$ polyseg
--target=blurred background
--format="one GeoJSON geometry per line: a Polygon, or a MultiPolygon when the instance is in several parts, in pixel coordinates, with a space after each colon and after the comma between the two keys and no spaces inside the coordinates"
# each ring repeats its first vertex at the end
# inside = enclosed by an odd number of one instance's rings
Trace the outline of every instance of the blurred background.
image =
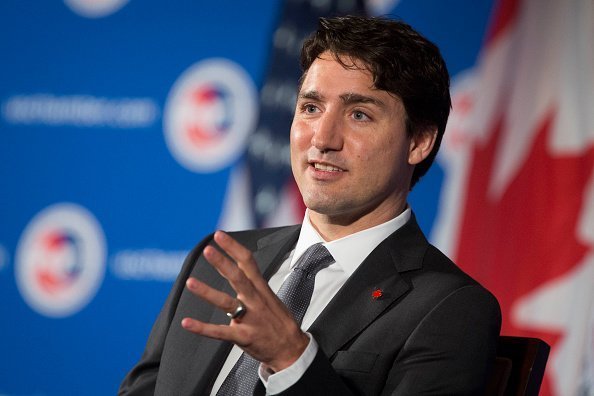
{"type": "Polygon", "coordinates": [[[0,10],[0,395],[114,395],[122,378],[139,357],[151,327],[187,253],[202,237],[218,228],[230,230],[301,222],[303,208],[289,168],[288,135],[299,71],[298,54],[302,39],[317,26],[317,17],[346,14],[384,15],[407,21],[440,47],[452,75],[453,110],[438,161],[412,192],[410,203],[429,238],[498,297],[505,315],[502,333],[543,338],[552,346],[542,395],[594,395],[594,3],[590,0],[368,0],[262,0],[257,2],[169,0],[86,0],[42,1],[2,0],[0,10]]]}

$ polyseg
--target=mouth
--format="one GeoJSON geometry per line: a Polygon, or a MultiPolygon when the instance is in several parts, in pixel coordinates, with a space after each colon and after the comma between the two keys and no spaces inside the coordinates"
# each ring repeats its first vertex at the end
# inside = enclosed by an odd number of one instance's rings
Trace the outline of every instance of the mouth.
{"type": "Polygon", "coordinates": [[[316,170],[328,172],[344,172],[344,169],[343,169],[331,164],[316,162],[310,162],[310,165],[314,167],[316,170]]]}

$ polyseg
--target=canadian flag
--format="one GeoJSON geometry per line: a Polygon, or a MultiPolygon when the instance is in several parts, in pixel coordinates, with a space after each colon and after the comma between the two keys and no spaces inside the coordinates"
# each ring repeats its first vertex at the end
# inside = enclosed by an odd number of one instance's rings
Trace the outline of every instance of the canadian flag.
{"type": "Polygon", "coordinates": [[[456,78],[453,84],[453,109],[440,156],[446,175],[439,214],[432,240],[463,268],[493,292],[501,303],[503,314],[503,334],[538,337],[552,346],[541,395],[594,395],[594,1],[588,0],[500,0],[495,8],[492,24],[476,67],[456,78]]]}

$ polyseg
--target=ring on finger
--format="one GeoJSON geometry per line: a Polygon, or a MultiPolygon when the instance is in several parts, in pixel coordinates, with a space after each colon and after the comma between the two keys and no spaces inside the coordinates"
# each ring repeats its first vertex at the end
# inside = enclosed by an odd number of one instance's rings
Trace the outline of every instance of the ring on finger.
{"type": "Polygon", "coordinates": [[[232,319],[238,319],[244,315],[246,313],[247,309],[240,299],[235,299],[237,300],[237,304],[236,308],[232,311],[226,313],[227,316],[232,319]]]}

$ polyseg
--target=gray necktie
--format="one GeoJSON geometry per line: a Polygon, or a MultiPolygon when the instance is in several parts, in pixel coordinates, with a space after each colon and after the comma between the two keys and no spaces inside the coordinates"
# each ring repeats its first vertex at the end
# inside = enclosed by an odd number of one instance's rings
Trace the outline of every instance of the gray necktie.
{"type": "MultiPolygon", "coordinates": [[[[317,272],[331,264],[334,260],[330,253],[320,242],[308,248],[300,258],[289,276],[282,285],[277,294],[279,298],[288,308],[292,313],[296,321],[301,324],[310,302],[312,296],[317,272]]],[[[216,396],[228,396],[233,395],[252,396],[259,379],[258,372],[259,362],[247,354],[243,353],[228,375],[218,391],[216,396]]]]}

